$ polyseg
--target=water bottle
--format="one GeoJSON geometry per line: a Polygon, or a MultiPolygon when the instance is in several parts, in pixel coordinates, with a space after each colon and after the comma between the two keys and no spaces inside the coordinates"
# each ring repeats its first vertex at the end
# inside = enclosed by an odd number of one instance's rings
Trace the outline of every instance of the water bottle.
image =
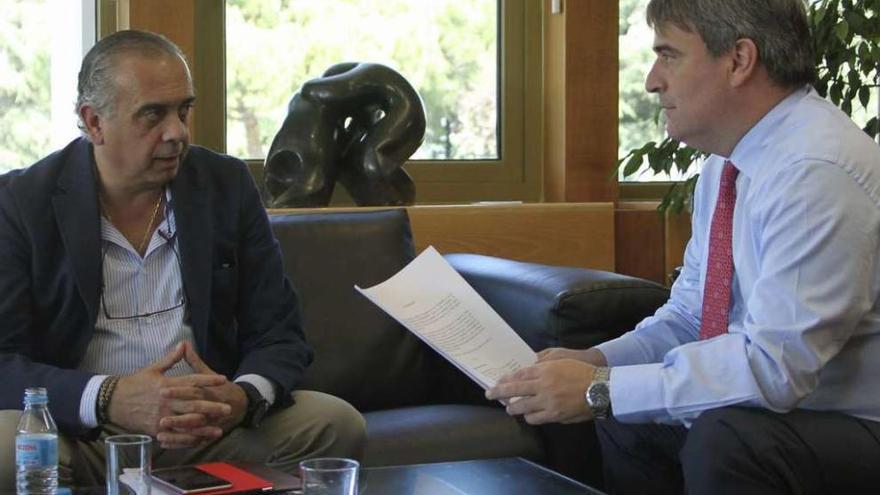
{"type": "Polygon", "coordinates": [[[25,390],[24,409],[18,425],[15,444],[16,450],[17,495],[27,495],[56,494],[58,487],[58,440],[57,427],[48,409],[48,396],[45,388],[29,388],[25,390]]]}

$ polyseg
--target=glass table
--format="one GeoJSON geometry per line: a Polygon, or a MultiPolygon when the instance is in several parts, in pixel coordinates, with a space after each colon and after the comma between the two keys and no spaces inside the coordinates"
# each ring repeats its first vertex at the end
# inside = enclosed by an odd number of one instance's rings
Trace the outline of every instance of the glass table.
{"type": "Polygon", "coordinates": [[[601,495],[601,492],[522,458],[500,458],[438,463],[368,468],[362,468],[359,475],[359,495],[489,495],[521,493],[526,494],[552,494],[556,495],[583,494],[601,495]]]}
{"type": "MultiPolygon", "coordinates": [[[[603,495],[600,491],[566,477],[523,458],[499,458],[437,463],[365,468],[361,469],[359,475],[359,495],[478,495],[539,494],[568,495],[574,494],[603,495]]],[[[105,493],[103,486],[89,489],[76,489],[74,495],[101,495],[105,493]]],[[[302,495],[301,490],[284,492],[272,492],[290,495],[302,495]]]]}

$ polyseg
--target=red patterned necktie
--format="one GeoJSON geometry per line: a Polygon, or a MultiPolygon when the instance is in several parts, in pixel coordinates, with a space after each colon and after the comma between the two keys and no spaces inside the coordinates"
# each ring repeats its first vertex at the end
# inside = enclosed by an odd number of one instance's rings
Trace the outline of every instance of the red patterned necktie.
{"type": "Polygon", "coordinates": [[[702,321],[700,331],[700,340],[712,338],[728,332],[728,320],[731,303],[731,287],[734,268],[732,250],[732,227],[736,196],[736,179],[739,171],[731,162],[726,161],[722,172],[719,191],[710,229],[709,250],[702,306],[702,321]]]}

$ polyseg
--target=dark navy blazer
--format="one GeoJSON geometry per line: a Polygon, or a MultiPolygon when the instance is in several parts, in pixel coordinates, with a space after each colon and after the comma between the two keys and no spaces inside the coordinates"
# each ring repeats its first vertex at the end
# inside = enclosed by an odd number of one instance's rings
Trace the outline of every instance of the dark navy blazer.
{"type": "MultiPolygon", "coordinates": [[[[99,309],[100,259],[100,222],[92,144],[82,137],[30,167],[0,176],[0,409],[20,409],[25,387],[46,386],[53,415],[63,433],[88,434],[79,419],[80,396],[92,374],[76,370],[90,341],[99,309]]],[[[189,312],[198,353],[213,370],[229,377],[250,373],[262,375],[276,384],[279,405],[290,405],[290,392],[297,386],[313,356],[301,329],[296,296],[282,269],[281,253],[247,166],[239,160],[192,145],[175,179],[170,185],[189,312]]]]}

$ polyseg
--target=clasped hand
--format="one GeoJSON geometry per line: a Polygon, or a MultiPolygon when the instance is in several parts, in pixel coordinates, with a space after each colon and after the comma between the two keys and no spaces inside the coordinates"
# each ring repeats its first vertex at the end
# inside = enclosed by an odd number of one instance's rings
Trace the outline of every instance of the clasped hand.
{"type": "Polygon", "coordinates": [[[121,377],[109,406],[109,417],[112,422],[129,431],[144,433],[155,437],[162,448],[187,448],[207,443],[218,438],[241,422],[245,414],[247,399],[242,389],[208,367],[197,354],[190,343],[183,342],[156,363],[133,374],[121,377]],[[185,360],[194,370],[194,374],[172,377],[163,374],[181,360],[185,360]]]}
{"type": "Polygon", "coordinates": [[[593,378],[595,366],[583,360],[578,351],[563,349],[548,349],[538,354],[538,360],[536,364],[502,377],[495,386],[486,391],[486,398],[504,402],[509,415],[523,415],[528,424],[558,423],[571,423],[589,420],[592,416],[585,400],[585,392],[593,378]]]}

